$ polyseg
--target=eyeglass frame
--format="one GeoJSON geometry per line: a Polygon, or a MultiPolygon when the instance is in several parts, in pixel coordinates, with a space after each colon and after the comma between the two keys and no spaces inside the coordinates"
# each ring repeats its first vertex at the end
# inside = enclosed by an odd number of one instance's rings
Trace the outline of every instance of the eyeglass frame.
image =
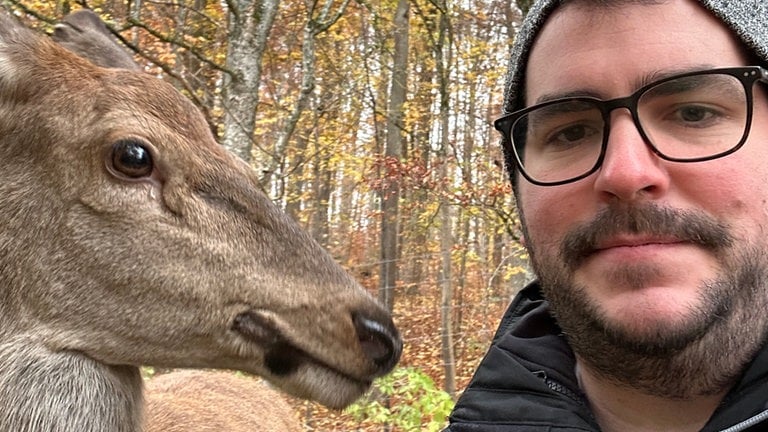
{"type": "Polygon", "coordinates": [[[558,98],[515,111],[498,118],[493,122],[494,126],[503,136],[502,144],[514,157],[514,161],[522,176],[532,184],[540,186],[556,186],[571,183],[585,178],[596,172],[602,166],[605,156],[611,127],[610,115],[613,110],[624,107],[630,112],[634,125],[645,142],[657,156],[664,160],[675,162],[688,163],[707,161],[717,159],[738,151],[747,140],[751,129],[754,103],[753,87],[756,82],[768,83],[768,69],[761,66],[742,66],[693,71],[666,77],[645,85],[638,89],[628,96],[607,100],[587,96],[558,98]],[[743,135],[735,146],[725,151],[707,156],[691,158],[678,158],[666,156],[651,141],[644,130],[639,118],[638,104],[642,96],[651,89],[670,81],[693,76],[716,74],[730,75],[738,80],[744,87],[746,99],[746,121],[743,135]],[[593,167],[583,174],[570,178],[553,182],[545,182],[534,179],[526,171],[512,136],[513,127],[518,119],[531,112],[544,107],[565,102],[588,102],[594,104],[601,112],[604,124],[603,135],[600,153],[593,167]]]}

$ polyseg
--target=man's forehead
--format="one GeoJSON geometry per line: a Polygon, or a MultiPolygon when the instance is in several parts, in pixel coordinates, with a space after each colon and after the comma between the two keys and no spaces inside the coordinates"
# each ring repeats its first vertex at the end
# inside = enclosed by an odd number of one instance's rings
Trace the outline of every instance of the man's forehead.
{"type": "Polygon", "coordinates": [[[599,8],[600,1],[592,0],[578,0],[565,3],[551,13],[532,45],[525,67],[525,102],[527,106],[556,98],[578,95],[610,98],[619,96],[609,92],[615,90],[623,95],[658,79],[682,73],[712,68],[743,65],[746,60],[741,54],[741,43],[726,25],[692,0],[652,1],[621,1],[621,6],[614,4],[608,8],[599,8]],[[609,93],[601,94],[603,87],[609,93]]]}
{"type": "MultiPolygon", "coordinates": [[[[633,90],[639,89],[647,85],[666,78],[692,72],[714,69],[717,66],[707,63],[681,67],[673,67],[665,69],[652,69],[640,75],[633,77],[629,87],[633,90]]],[[[535,105],[554,100],[573,97],[590,97],[600,99],[609,99],[613,96],[602,94],[599,90],[588,88],[578,88],[570,89],[564,86],[564,88],[538,95],[535,100],[531,101],[528,105],[535,105]]]]}
{"type": "MultiPolygon", "coordinates": [[[[504,112],[511,112],[522,107],[524,88],[524,81],[528,78],[525,73],[532,45],[545,24],[551,17],[554,11],[564,7],[598,8],[601,12],[631,5],[661,5],[675,2],[675,0],[537,0],[531,8],[514,40],[505,87],[504,112]]],[[[750,58],[755,58],[750,63],[768,64],[768,0],[743,0],[739,1],[727,0],[685,0],[704,7],[733,32],[741,41],[745,50],[750,58]]],[[[602,13],[597,12],[596,17],[602,13]]]]}

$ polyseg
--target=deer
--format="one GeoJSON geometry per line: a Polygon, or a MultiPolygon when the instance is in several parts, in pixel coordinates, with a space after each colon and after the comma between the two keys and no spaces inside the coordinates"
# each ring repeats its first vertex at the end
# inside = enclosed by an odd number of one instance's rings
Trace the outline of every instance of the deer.
{"type": "Polygon", "coordinates": [[[231,372],[190,370],[178,370],[151,378],[146,385],[147,398],[146,403],[147,412],[145,432],[302,432],[304,429],[292,407],[280,394],[265,383],[247,376],[239,376],[231,372]]]}
{"type": "Polygon", "coordinates": [[[229,369],[261,376],[282,392],[336,409],[349,405],[368,389],[374,379],[392,371],[402,353],[402,340],[389,312],[361,287],[330,255],[262,192],[253,168],[218,145],[200,112],[168,83],[139,71],[94,63],[19,23],[12,15],[0,10],[0,307],[0,432],[29,432],[38,431],[142,432],[144,419],[143,380],[138,367],[229,369]]]}

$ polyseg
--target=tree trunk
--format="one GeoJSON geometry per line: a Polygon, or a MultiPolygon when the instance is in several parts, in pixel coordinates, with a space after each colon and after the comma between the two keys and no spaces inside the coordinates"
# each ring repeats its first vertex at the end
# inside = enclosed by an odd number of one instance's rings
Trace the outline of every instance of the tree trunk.
{"type": "MultiPolygon", "coordinates": [[[[386,143],[385,156],[388,163],[397,163],[401,161],[403,148],[404,110],[407,88],[407,73],[409,38],[409,0],[398,0],[394,18],[394,39],[393,70],[390,89],[386,134],[386,143]]],[[[395,175],[385,179],[385,185],[381,190],[382,223],[381,228],[381,268],[379,294],[380,301],[391,311],[394,305],[394,291],[398,278],[397,268],[399,255],[399,213],[400,185],[395,175]]]]}
{"type": "Polygon", "coordinates": [[[251,160],[256,108],[259,100],[259,89],[262,68],[261,61],[267,45],[267,39],[277,11],[279,0],[233,0],[226,2],[229,8],[228,39],[226,66],[230,73],[226,75],[223,91],[224,127],[222,145],[246,161],[251,160]]]}
{"type": "MultiPolygon", "coordinates": [[[[209,90],[207,79],[211,72],[203,61],[188,49],[184,49],[173,44],[171,48],[175,58],[175,72],[188,83],[186,89],[195,94],[199,94],[199,103],[204,107],[213,107],[215,103],[215,97],[209,90]]],[[[183,7],[176,12],[176,25],[174,38],[182,41],[187,38],[198,39],[205,37],[204,18],[202,13],[206,8],[207,0],[191,0],[191,8],[183,7]]],[[[175,85],[182,92],[185,87],[179,83],[175,85]]]]}
{"type": "MultiPolygon", "coordinates": [[[[453,220],[450,201],[444,195],[440,208],[440,239],[441,261],[439,280],[441,288],[441,348],[445,377],[444,390],[454,398],[456,393],[455,382],[455,357],[453,335],[453,300],[454,288],[452,278],[452,252],[454,244],[453,233],[453,220]]],[[[448,18],[447,2],[443,1],[440,6],[439,31],[435,49],[437,74],[439,81],[440,107],[440,127],[441,133],[440,154],[442,161],[440,165],[440,178],[451,178],[452,174],[448,172],[448,166],[452,155],[449,136],[450,130],[450,72],[452,60],[452,40],[448,18]]]]}
{"type": "Polygon", "coordinates": [[[314,172],[313,179],[315,201],[313,215],[310,224],[312,236],[326,249],[329,245],[330,230],[328,218],[330,200],[333,187],[332,182],[333,173],[328,166],[328,160],[322,153],[318,151],[314,165],[314,172]]]}
{"type": "Polygon", "coordinates": [[[438,278],[441,290],[441,348],[445,377],[444,390],[454,398],[456,393],[455,378],[455,357],[453,335],[453,323],[452,318],[453,306],[452,256],[453,236],[451,208],[449,204],[443,203],[440,210],[440,217],[441,221],[440,236],[441,264],[438,278]]]}

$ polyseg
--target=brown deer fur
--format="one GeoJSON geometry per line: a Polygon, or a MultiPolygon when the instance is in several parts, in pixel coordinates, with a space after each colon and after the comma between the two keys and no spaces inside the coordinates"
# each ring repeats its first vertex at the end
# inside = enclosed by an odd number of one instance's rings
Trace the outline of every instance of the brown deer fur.
{"type": "Polygon", "coordinates": [[[154,377],[147,383],[146,390],[147,419],[145,432],[302,432],[303,428],[291,406],[282,395],[262,381],[228,372],[180,370],[154,377]]]}

